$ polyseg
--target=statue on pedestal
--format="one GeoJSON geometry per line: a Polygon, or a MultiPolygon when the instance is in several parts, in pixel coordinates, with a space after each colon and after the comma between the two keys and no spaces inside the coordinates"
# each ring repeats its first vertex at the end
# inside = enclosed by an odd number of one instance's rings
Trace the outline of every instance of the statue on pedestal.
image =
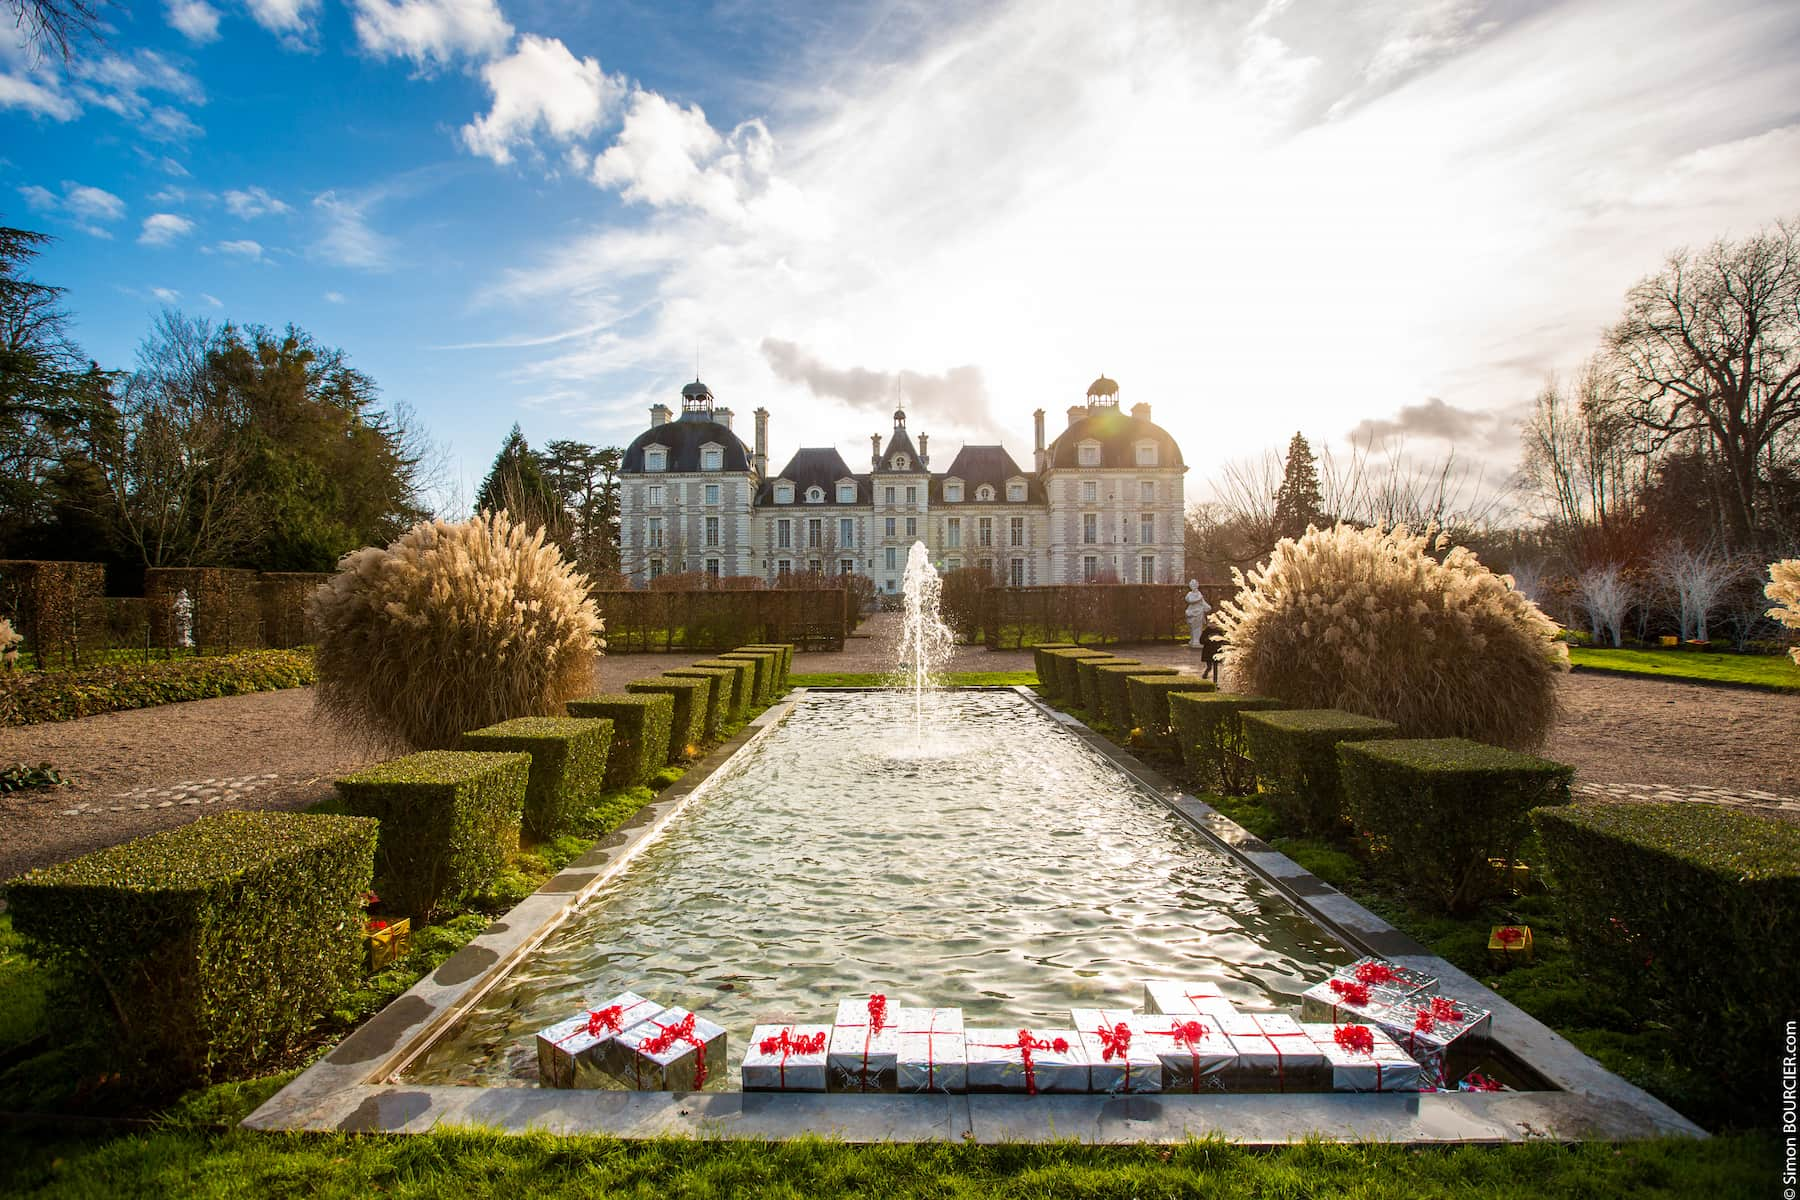
{"type": "Polygon", "coordinates": [[[1201,592],[1196,579],[1190,579],[1188,592],[1186,596],[1186,613],[1190,631],[1190,639],[1189,648],[1198,650],[1203,648],[1206,629],[1206,618],[1210,610],[1210,606],[1201,592]]]}

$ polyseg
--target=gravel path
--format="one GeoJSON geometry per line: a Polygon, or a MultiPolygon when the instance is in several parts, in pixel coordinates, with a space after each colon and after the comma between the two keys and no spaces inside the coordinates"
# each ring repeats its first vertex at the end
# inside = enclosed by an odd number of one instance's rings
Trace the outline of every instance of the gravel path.
{"type": "MultiPolygon", "coordinates": [[[[313,718],[309,688],[178,704],[0,732],[0,763],[47,761],[77,781],[72,787],[0,795],[0,881],[28,868],[179,824],[222,808],[299,809],[329,795],[333,777],[384,756],[313,718]]],[[[1582,798],[1607,801],[1678,798],[1730,804],[1800,822],[1800,697],[1594,674],[1573,674],[1559,685],[1564,711],[1545,754],[1576,766],[1582,798]]],[[[842,653],[799,653],[794,673],[883,672],[892,666],[897,619],[886,614],[868,620],[842,653]]],[[[600,686],[608,690],[698,656],[628,655],[603,659],[600,686]]],[[[1031,670],[1031,653],[964,647],[957,650],[950,669],[964,671],[1031,670]]],[[[1197,658],[1181,646],[1129,650],[1143,661],[1198,670],[1197,658]]]]}

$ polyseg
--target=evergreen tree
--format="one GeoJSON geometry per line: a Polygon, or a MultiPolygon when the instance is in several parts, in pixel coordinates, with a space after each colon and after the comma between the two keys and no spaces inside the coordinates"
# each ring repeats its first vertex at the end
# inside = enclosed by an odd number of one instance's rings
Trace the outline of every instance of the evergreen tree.
{"type": "Polygon", "coordinates": [[[1324,526],[1329,520],[1322,509],[1322,499],[1315,459],[1307,440],[1297,431],[1290,443],[1285,462],[1284,476],[1275,498],[1274,522],[1277,537],[1299,538],[1310,525],[1324,526]]]}
{"type": "Polygon", "coordinates": [[[477,511],[506,511],[517,521],[528,526],[545,529],[548,536],[560,543],[566,539],[568,522],[557,492],[546,477],[544,458],[531,449],[516,422],[504,441],[491,469],[475,495],[477,511]]]}

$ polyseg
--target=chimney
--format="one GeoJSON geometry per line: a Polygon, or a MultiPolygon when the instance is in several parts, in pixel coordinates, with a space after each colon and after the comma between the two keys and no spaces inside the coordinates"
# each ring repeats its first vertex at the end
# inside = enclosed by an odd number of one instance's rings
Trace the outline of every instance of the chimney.
{"type": "Polygon", "coordinates": [[[1079,420],[1087,416],[1089,411],[1087,405],[1075,405],[1069,407],[1067,411],[1068,425],[1072,426],[1079,420]]]}
{"type": "Polygon", "coordinates": [[[1131,410],[1131,414],[1134,419],[1145,421],[1150,421],[1150,404],[1141,402],[1133,405],[1131,410]]]}
{"type": "Polygon", "coordinates": [[[1040,474],[1044,472],[1046,468],[1045,460],[1046,456],[1045,437],[1045,410],[1040,408],[1034,411],[1034,470],[1040,474]]]}
{"type": "Polygon", "coordinates": [[[922,468],[928,466],[928,435],[924,433],[920,433],[918,441],[918,452],[919,464],[922,468]]]}
{"type": "Polygon", "coordinates": [[[766,408],[759,407],[754,414],[754,468],[758,476],[767,476],[768,433],[769,414],[766,408]]]}
{"type": "Polygon", "coordinates": [[[733,414],[731,409],[726,407],[717,407],[713,409],[713,416],[715,420],[722,424],[729,430],[732,426],[732,420],[733,414]]]}
{"type": "Polygon", "coordinates": [[[872,457],[871,459],[873,468],[878,469],[880,465],[880,434],[871,434],[871,441],[872,457]]]}
{"type": "Polygon", "coordinates": [[[672,410],[666,405],[659,403],[650,407],[651,426],[656,427],[668,422],[672,414],[672,410]]]}

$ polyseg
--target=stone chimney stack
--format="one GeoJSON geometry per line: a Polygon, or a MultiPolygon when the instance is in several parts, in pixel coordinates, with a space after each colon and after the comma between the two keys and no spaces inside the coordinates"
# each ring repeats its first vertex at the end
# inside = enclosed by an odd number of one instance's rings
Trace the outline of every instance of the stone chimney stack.
{"type": "Polygon", "coordinates": [[[766,408],[760,407],[754,411],[754,468],[759,477],[766,477],[767,470],[769,412],[766,408]]]}
{"type": "Polygon", "coordinates": [[[664,404],[658,403],[650,406],[650,422],[652,427],[659,426],[670,421],[672,414],[672,410],[664,404]]]}
{"type": "Polygon", "coordinates": [[[1150,421],[1151,409],[1149,403],[1141,403],[1134,404],[1131,410],[1131,414],[1134,419],[1150,421]]]}
{"type": "Polygon", "coordinates": [[[1068,425],[1071,426],[1081,419],[1088,415],[1088,407],[1085,405],[1073,405],[1068,408],[1067,413],[1068,425]]]}
{"type": "Polygon", "coordinates": [[[1046,414],[1044,409],[1040,408],[1034,411],[1034,470],[1041,475],[1046,469],[1046,461],[1045,422],[1046,414]]]}
{"type": "Polygon", "coordinates": [[[928,434],[920,433],[918,441],[918,449],[919,465],[922,467],[927,467],[929,462],[928,451],[928,434]]]}
{"type": "Polygon", "coordinates": [[[871,441],[872,457],[871,455],[872,468],[878,469],[880,465],[880,434],[871,434],[871,441]]]}
{"type": "Polygon", "coordinates": [[[715,407],[713,410],[714,419],[725,426],[728,430],[732,428],[732,422],[733,414],[731,409],[727,407],[715,407]]]}

